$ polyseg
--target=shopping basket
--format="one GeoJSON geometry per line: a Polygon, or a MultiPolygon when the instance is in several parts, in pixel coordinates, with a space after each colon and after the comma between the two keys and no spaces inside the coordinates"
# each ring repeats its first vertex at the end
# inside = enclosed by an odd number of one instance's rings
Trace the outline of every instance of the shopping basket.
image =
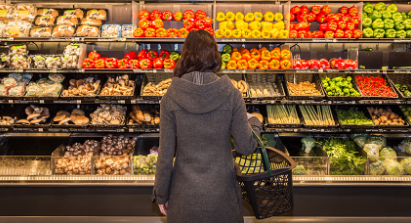
{"type": "Polygon", "coordinates": [[[292,169],[297,165],[291,158],[280,151],[269,147],[266,148],[258,136],[253,131],[253,135],[260,145],[252,155],[248,156],[242,156],[235,152],[233,152],[238,180],[241,188],[243,198],[252,205],[256,219],[262,219],[278,215],[293,210],[292,169]]]}

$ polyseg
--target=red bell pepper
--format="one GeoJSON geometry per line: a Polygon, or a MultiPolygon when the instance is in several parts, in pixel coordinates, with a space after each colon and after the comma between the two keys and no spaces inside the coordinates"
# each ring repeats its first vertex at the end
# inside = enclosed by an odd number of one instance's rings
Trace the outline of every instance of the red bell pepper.
{"type": "Polygon", "coordinates": [[[310,12],[309,8],[305,5],[304,5],[300,7],[301,11],[301,14],[306,14],[310,12]]]}
{"type": "Polygon", "coordinates": [[[351,22],[355,24],[356,25],[360,25],[358,24],[362,21],[361,20],[358,16],[352,16],[351,18],[351,22]]]}
{"type": "Polygon", "coordinates": [[[132,59],[128,61],[128,65],[130,69],[139,69],[140,67],[139,62],[140,61],[136,59],[132,59]]]}
{"type": "Polygon", "coordinates": [[[188,30],[189,31],[190,31],[195,27],[195,23],[193,18],[188,18],[190,19],[185,19],[183,23],[184,28],[188,30]]]}
{"type": "Polygon", "coordinates": [[[343,38],[344,36],[344,31],[340,29],[336,29],[338,30],[335,32],[335,38],[343,38]]]}
{"type": "Polygon", "coordinates": [[[145,29],[150,28],[150,24],[151,22],[149,20],[145,19],[141,19],[138,23],[139,28],[143,29],[141,30],[147,30],[145,29]]]}
{"type": "Polygon", "coordinates": [[[340,13],[336,13],[335,16],[336,21],[340,21],[341,19],[344,15],[345,14],[340,13]]]}
{"type": "Polygon", "coordinates": [[[183,18],[183,14],[182,13],[178,11],[179,12],[174,13],[173,17],[175,21],[181,21],[183,18]]]}
{"type": "Polygon", "coordinates": [[[383,77],[363,76],[356,75],[355,78],[359,88],[360,88],[361,92],[364,96],[370,96],[397,97],[397,94],[393,92],[393,90],[388,86],[386,81],[383,77]]]}
{"type": "Polygon", "coordinates": [[[183,20],[191,19],[192,17],[194,20],[195,15],[193,11],[191,10],[186,10],[185,12],[184,10],[183,16],[183,20]]]}
{"type": "Polygon", "coordinates": [[[120,59],[122,60],[118,60],[118,68],[121,69],[128,69],[129,67],[129,62],[128,64],[129,60],[127,59],[120,59]]]}
{"type": "Polygon", "coordinates": [[[357,67],[357,62],[353,60],[349,59],[346,59],[345,62],[345,69],[356,69],[357,67]]]}
{"type": "Polygon", "coordinates": [[[315,32],[307,31],[307,38],[312,38],[314,33],[315,32]]]}
{"type": "Polygon", "coordinates": [[[290,17],[290,21],[295,21],[295,16],[296,18],[295,14],[291,14],[290,17]]]}
{"type": "Polygon", "coordinates": [[[340,13],[344,14],[348,14],[348,7],[344,6],[340,8],[340,13]]]}
{"type": "Polygon", "coordinates": [[[289,38],[298,38],[298,31],[296,30],[291,30],[289,34],[289,38]]]}
{"type": "Polygon", "coordinates": [[[320,24],[319,29],[321,31],[327,31],[328,23],[322,23],[324,24],[320,24]]]}
{"type": "Polygon", "coordinates": [[[364,34],[363,33],[361,30],[357,29],[355,29],[354,32],[353,37],[356,38],[362,38],[360,37],[364,34]]]}
{"type": "Polygon", "coordinates": [[[324,35],[324,38],[334,38],[334,32],[332,31],[326,31],[324,35]]]}
{"type": "Polygon", "coordinates": [[[118,59],[116,58],[107,58],[105,61],[105,67],[109,69],[113,69],[118,67],[118,59]]]}
{"type": "Polygon", "coordinates": [[[151,69],[152,67],[152,61],[148,59],[142,59],[144,60],[140,60],[140,65],[141,69],[151,69]]]}
{"type": "Polygon", "coordinates": [[[349,8],[348,14],[351,16],[357,16],[358,14],[358,9],[355,7],[353,6],[349,8]]]}
{"type": "Polygon", "coordinates": [[[329,14],[331,12],[331,8],[327,5],[324,5],[321,11],[321,12],[325,14],[329,14]]]}
{"type": "Polygon", "coordinates": [[[174,28],[169,28],[167,31],[167,37],[174,38],[176,38],[178,35],[178,30],[174,28]]]}
{"type": "Polygon", "coordinates": [[[293,69],[299,70],[302,69],[301,61],[299,60],[293,60],[293,67],[292,65],[293,69]]]}
{"type": "Polygon", "coordinates": [[[303,30],[302,31],[298,31],[298,38],[308,38],[308,36],[307,31],[303,30]]]}
{"type": "Polygon", "coordinates": [[[94,61],[95,63],[95,68],[97,69],[101,69],[105,68],[105,60],[101,58],[99,59],[98,59],[94,61]]]}
{"type": "Polygon", "coordinates": [[[92,59],[88,58],[86,58],[83,63],[83,67],[84,69],[95,68],[95,63],[92,59]]]}
{"type": "Polygon", "coordinates": [[[206,28],[211,28],[212,22],[213,24],[213,19],[211,17],[208,17],[204,18],[204,19],[206,23],[204,24],[206,24],[206,28]]]}
{"type": "Polygon", "coordinates": [[[174,69],[175,67],[175,61],[171,59],[165,59],[163,65],[164,65],[164,69],[174,69]]]}
{"type": "Polygon", "coordinates": [[[331,13],[326,16],[326,20],[329,24],[330,21],[336,21],[336,18],[334,13],[331,13]]]}
{"type": "Polygon", "coordinates": [[[296,26],[296,23],[290,23],[290,30],[295,30],[296,26]]]}
{"type": "Polygon", "coordinates": [[[326,59],[320,59],[321,68],[324,69],[330,69],[330,65],[328,60],[326,59]]]}
{"type": "Polygon", "coordinates": [[[145,49],[141,50],[138,54],[138,60],[140,60],[140,61],[144,59],[147,59],[147,55],[148,51],[145,49]]]}
{"type": "Polygon", "coordinates": [[[353,36],[353,31],[351,30],[346,30],[345,29],[344,38],[352,38],[353,36]]]}
{"type": "Polygon", "coordinates": [[[308,22],[312,22],[315,21],[316,15],[313,13],[311,12],[307,14],[306,18],[308,22]]]}
{"type": "Polygon", "coordinates": [[[203,29],[208,32],[209,32],[211,36],[214,36],[214,30],[211,28],[205,28],[207,29],[203,29]]]}
{"type": "Polygon", "coordinates": [[[355,24],[351,22],[347,22],[347,25],[346,30],[352,30],[352,32],[355,28],[355,24]]]}
{"type": "Polygon", "coordinates": [[[145,36],[144,32],[145,33],[143,29],[139,28],[136,28],[133,33],[133,36],[136,37],[144,37],[145,36]]]}
{"type": "Polygon", "coordinates": [[[295,6],[291,8],[290,12],[293,14],[300,14],[301,12],[301,8],[297,6],[295,6]]]}
{"type": "Polygon", "coordinates": [[[88,55],[88,58],[92,60],[96,60],[101,58],[101,54],[100,54],[95,51],[90,51],[88,55]]]}
{"type": "Polygon", "coordinates": [[[156,35],[155,29],[153,28],[149,28],[147,29],[146,29],[144,34],[146,38],[147,37],[155,37],[156,35]]]}
{"type": "Polygon", "coordinates": [[[149,60],[153,61],[157,58],[159,57],[157,52],[152,50],[153,51],[149,51],[147,54],[147,59],[151,59],[149,60]]]}
{"type": "Polygon", "coordinates": [[[338,29],[345,30],[347,25],[346,22],[342,21],[338,21],[337,25],[338,23],[338,29]]]}
{"type": "Polygon", "coordinates": [[[330,60],[332,70],[333,69],[345,69],[345,63],[343,59],[340,58],[336,59],[334,58],[330,60]]]}
{"type": "Polygon", "coordinates": [[[319,30],[315,31],[312,37],[315,38],[323,38],[324,36],[324,32],[322,31],[319,30]]]}
{"type": "Polygon", "coordinates": [[[196,19],[195,25],[196,23],[196,28],[202,30],[206,28],[206,21],[203,19],[198,19],[197,21],[196,19]]]}
{"type": "Polygon", "coordinates": [[[311,11],[313,14],[317,15],[321,13],[321,7],[319,6],[312,6],[311,11]]]}
{"type": "Polygon", "coordinates": [[[153,21],[157,19],[161,19],[162,17],[162,12],[159,10],[153,10],[150,15],[150,19],[153,21]]]}
{"type": "Polygon", "coordinates": [[[349,22],[351,19],[349,15],[344,15],[346,16],[343,16],[340,20],[345,22],[349,22]]]}
{"type": "Polygon", "coordinates": [[[166,51],[167,50],[162,50],[159,55],[159,58],[164,61],[165,59],[169,59],[170,57],[170,52],[166,51]]]}
{"type": "Polygon", "coordinates": [[[302,21],[307,21],[307,14],[303,14],[301,13],[297,15],[297,21],[301,22],[302,21]]]}
{"type": "Polygon", "coordinates": [[[337,30],[338,26],[337,22],[331,21],[333,22],[328,22],[327,25],[327,31],[331,31],[335,32],[337,30]]]}
{"type": "Polygon", "coordinates": [[[320,14],[316,16],[316,21],[320,23],[322,23],[326,22],[326,15],[324,13],[320,13],[320,14]]]}
{"type": "Polygon", "coordinates": [[[316,59],[311,59],[313,60],[309,60],[308,62],[310,69],[321,69],[321,65],[320,61],[316,59]]]}
{"type": "Polygon", "coordinates": [[[153,62],[153,68],[155,69],[159,69],[163,68],[163,60],[159,59],[161,58],[156,58],[153,62]]]}
{"type": "Polygon", "coordinates": [[[171,21],[173,19],[173,15],[172,12],[168,11],[164,11],[162,15],[162,19],[166,21],[171,21]]]}
{"type": "Polygon", "coordinates": [[[195,14],[195,18],[196,20],[203,19],[207,17],[206,14],[207,13],[201,10],[197,10],[195,14]]]}
{"type": "Polygon", "coordinates": [[[164,28],[160,28],[156,30],[156,37],[162,38],[167,37],[167,32],[164,28]]]}
{"type": "Polygon", "coordinates": [[[304,30],[308,31],[310,27],[310,25],[307,21],[303,21],[299,23],[298,23],[295,28],[297,30],[304,30]]]}
{"type": "Polygon", "coordinates": [[[141,10],[139,13],[139,18],[140,20],[145,19],[149,19],[150,15],[150,14],[147,10],[143,9],[145,10],[141,10]]]}
{"type": "Polygon", "coordinates": [[[129,52],[131,53],[126,53],[124,57],[124,59],[129,59],[127,60],[136,59],[138,58],[138,56],[136,52],[129,52]]]}
{"type": "Polygon", "coordinates": [[[152,21],[152,25],[155,26],[152,28],[159,29],[164,27],[164,23],[163,23],[162,19],[156,19],[152,21]]]}

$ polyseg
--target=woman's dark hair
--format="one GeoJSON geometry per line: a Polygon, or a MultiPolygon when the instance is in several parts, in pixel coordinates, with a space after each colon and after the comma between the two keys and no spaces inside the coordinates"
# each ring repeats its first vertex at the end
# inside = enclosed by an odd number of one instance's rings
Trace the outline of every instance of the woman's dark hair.
{"type": "Polygon", "coordinates": [[[211,72],[215,73],[219,71],[221,67],[221,58],[219,53],[217,44],[213,36],[206,31],[202,30],[196,31],[191,31],[186,38],[182,51],[182,55],[175,67],[173,75],[175,77],[182,77],[184,74],[195,71],[204,72],[211,72]]]}

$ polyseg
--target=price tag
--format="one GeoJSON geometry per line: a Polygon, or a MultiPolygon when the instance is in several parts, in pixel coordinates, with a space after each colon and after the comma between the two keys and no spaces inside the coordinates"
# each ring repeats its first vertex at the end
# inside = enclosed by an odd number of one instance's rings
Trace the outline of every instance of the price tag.
{"type": "Polygon", "coordinates": [[[379,104],[383,104],[383,102],[381,101],[379,101],[379,104]]]}
{"type": "Polygon", "coordinates": [[[155,69],[152,70],[153,73],[157,73],[157,70],[155,69]]]}
{"type": "Polygon", "coordinates": [[[301,104],[305,104],[305,101],[302,101],[301,104]]]}
{"type": "Polygon", "coordinates": [[[319,130],[322,132],[324,132],[324,129],[319,130]]]}
{"type": "Polygon", "coordinates": [[[151,48],[150,44],[147,44],[147,49],[149,52],[151,48]]]}
{"type": "Polygon", "coordinates": [[[246,72],[246,70],[242,70],[242,73],[245,74],[246,72]]]}
{"type": "Polygon", "coordinates": [[[174,51],[178,51],[178,44],[175,44],[174,47],[174,51]]]}
{"type": "Polygon", "coordinates": [[[7,37],[7,41],[14,41],[14,38],[13,37],[9,37],[8,39],[7,37]]]}
{"type": "Polygon", "coordinates": [[[328,105],[329,103],[331,106],[332,102],[333,101],[328,101],[328,105]]]}
{"type": "Polygon", "coordinates": [[[242,42],[246,42],[246,39],[244,38],[241,39],[242,42]]]}
{"type": "Polygon", "coordinates": [[[118,103],[121,104],[125,104],[125,100],[119,100],[118,103]]]}
{"type": "Polygon", "coordinates": [[[140,69],[133,69],[133,72],[136,73],[142,73],[144,71],[140,69]]]}
{"type": "Polygon", "coordinates": [[[39,132],[43,132],[43,128],[39,128],[38,130],[39,132]]]}
{"type": "Polygon", "coordinates": [[[136,100],[131,100],[130,103],[132,104],[136,104],[136,100]]]}
{"type": "Polygon", "coordinates": [[[158,44],[158,50],[161,50],[161,44],[158,44]]]}
{"type": "Polygon", "coordinates": [[[56,73],[57,71],[57,69],[52,69],[51,68],[50,73],[56,73]]]}
{"type": "Polygon", "coordinates": [[[13,100],[8,100],[9,105],[10,104],[13,104],[13,100]]]}
{"type": "Polygon", "coordinates": [[[383,74],[387,74],[387,70],[382,70],[383,74]]]}
{"type": "Polygon", "coordinates": [[[292,131],[297,132],[298,132],[298,129],[295,129],[292,131]]]}
{"type": "Polygon", "coordinates": [[[78,104],[81,104],[81,100],[76,100],[77,105],[78,104]]]}
{"type": "Polygon", "coordinates": [[[15,72],[17,73],[21,73],[25,71],[22,69],[16,69],[15,72]]]}
{"type": "Polygon", "coordinates": [[[319,73],[323,73],[323,69],[319,69],[318,71],[319,73]]]}
{"type": "Polygon", "coordinates": [[[134,129],[130,128],[132,129],[129,129],[129,132],[134,132],[134,129]]]}
{"type": "Polygon", "coordinates": [[[275,104],[275,101],[270,101],[271,104],[275,104]]]}
{"type": "Polygon", "coordinates": [[[41,104],[44,104],[44,100],[39,100],[40,105],[41,104]]]}

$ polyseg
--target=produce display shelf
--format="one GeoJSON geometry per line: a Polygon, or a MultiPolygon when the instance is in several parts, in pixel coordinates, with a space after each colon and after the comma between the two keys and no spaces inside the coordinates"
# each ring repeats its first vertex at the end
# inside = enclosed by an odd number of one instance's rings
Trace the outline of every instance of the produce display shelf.
{"type": "Polygon", "coordinates": [[[371,129],[365,126],[364,128],[357,128],[353,129],[343,128],[312,128],[308,127],[304,128],[269,128],[265,127],[263,131],[263,132],[270,133],[407,133],[411,132],[411,129],[407,128],[397,128],[393,129],[388,127],[386,128],[376,126],[375,125],[373,129],[371,129]]]}

